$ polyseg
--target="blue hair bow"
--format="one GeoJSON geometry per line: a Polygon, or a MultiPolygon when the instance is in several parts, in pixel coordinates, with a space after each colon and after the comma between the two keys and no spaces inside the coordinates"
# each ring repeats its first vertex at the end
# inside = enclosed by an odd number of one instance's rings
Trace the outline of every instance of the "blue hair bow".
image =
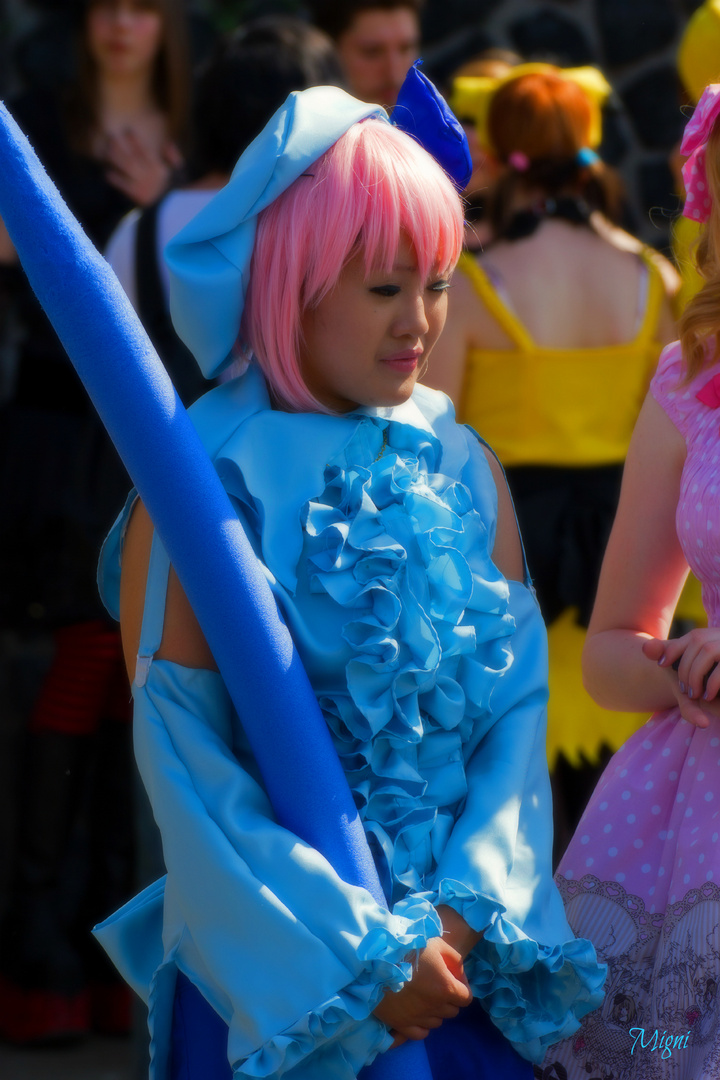
{"type": "Polygon", "coordinates": [[[472,171],[472,163],[467,139],[464,129],[434,85],[419,69],[420,60],[407,73],[391,117],[391,123],[413,137],[427,152],[433,156],[461,191],[468,185],[472,171]]]}

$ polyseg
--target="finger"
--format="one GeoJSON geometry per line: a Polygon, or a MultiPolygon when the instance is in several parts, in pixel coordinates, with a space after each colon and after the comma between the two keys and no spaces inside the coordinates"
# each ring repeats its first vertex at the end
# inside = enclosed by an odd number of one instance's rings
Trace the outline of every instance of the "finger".
{"type": "Polygon", "coordinates": [[[423,1016],[418,1018],[417,1025],[423,1029],[432,1030],[439,1028],[443,1022],[443,1017],[435,1014],[423,1016]]]}
{"type": "Polygon", "coordinates": [[[133,128],[129,127],[123,130],[122,135],[123,141],[129,153],[139,158],[148,158],[153,156],[149,144],[133,128]]]}
{"type": "Polygon", "coordinates": [[[162,155],[164,160],[171,168],[176,169],[180,168],[184,163],[183,157],[177,146],[173,143],[168,143],[164,146],[162,155]]]}
{"type": "MultiPolygon", "coordinates": [[[[691,684],[690,681],[691,670],[699,652],[700,646],[697,641],[690,640],[688,643],[677,664],[677,673],[681,691],[686,695],[691,684]]],[[[693,694],[688,696],[697,696],[693,694]]]]}
{"type": "Polygon", "coordinates": [[[131,175],[123,169],[114,166],[105,170],[106,179],[115,186],[120,187],[121,185],[128,186],[133,185],[135,181],[131,175]]]}
{"type": "Polygon", "coordinates": [[[437,1011],[439,1016],[443,1019],[451,1019],[459,1015],[460,1007],[452,1005],[448,1003],[448,1004],[439,1007],[437,1011]]]}
{"type": "Polygon", "coordinates": [[[464,1007],[470,1004],[473,999],[473,994],[466,980],[462,981],[455,979],[454,984],[448,997],[448,1002],[460,1007],[464,1007]]]}
{"type": "Polygon", "coordinates": [[[676,638],[668,639],[653,639],[643,644],[643,651],[647,654],[648,649],[653,650],[653,642],[658,642],[662,647],[662,653],[658,660],[659,666],[671,666],[678,663],[685,652],[692,644],[692,638],[691,633],[676,638]]]}
{"type": "Polygon", "coordinates": [[[406,1036],[393,1030],[389,1033],[394,1036],[394,1040],[389,1049],[393,1049],[403,1044],[408,1041],[406,1036]]]}
{"type": "Polygon", "coordinates": [[[666,648],[668,644],[668,640],[653,638],[643,642],[642,646],[642,650],[645,656],[649,659],[659,663],[664,666],[664,657],[666,648]]]}
{"type": "Polygon", "coordinates": [[[108,159],[112,158],[122,160],[131,159],[136,156],[136,152],[133,146],[128,141],[124,134],[120,133],[114,133],[108,136],[105,148],[105,158],[108,159]]]}
{"type": "Polygon", "coordinates": [[[705,681],[705,689],[703,695],[703,700],[709,701],[715,699],[720,692],[720,665],[716,664],[713,669],[708,675],[705,681]]]}
{"type": "Polygon", "coordinates": [[[707,678],[716,670],[719,653],[718,643],[714,641],[708,641],[699,649],[689,670],[687,688],[688,696],[696,700],[701,699],[705,691],[707,678]]]}
{"type": "Polygon", "coordinates": [[[685,695],[680,694],[678,703],[681,714],[684,719],[698,728],[703,729],[709,727],[710,719],[703,710],[700,705],[694,702],[685,695]]]}
{"type": "Polygon", "coordinates": [[[412,1025],[407,1027],[403,1027],[401,1034],[407,1039],[415,1041],[423,1040],[427,1038],[429,1034],[429,1029],[419,1026],[412,1025]]]}

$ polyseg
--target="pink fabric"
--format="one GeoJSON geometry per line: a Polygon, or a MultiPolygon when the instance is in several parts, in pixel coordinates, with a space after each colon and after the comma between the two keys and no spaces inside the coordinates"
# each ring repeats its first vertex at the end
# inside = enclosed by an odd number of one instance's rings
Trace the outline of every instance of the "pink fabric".
{"type": "MultiPolygon", "coordinates": [[[[701,731],[683,720],[676,708],[655,714],[614,756],[603,775],[558,870],[557,879],[574,933],[590,939],[609,968],[604,1006],[584,1019],[580,1032],[551,1050],[546,1063],[560,1061],[570,1080],[612,1075],[618,1080],[716,1080],[720,1072],[720,938],[720,721],[701,731]],[[686,1046],[665,1057],[646,1048],[654,1031],[688,1038],[686,1046]],[[632,1046],[639,1027],[646,1032],[645,1050],[632,1046]]],[[[720,363],[702,373],[688,385],[683,385],[680,348],[678,342],[665,349],[650,390],[686,440],[687,450],[676,517],[677,532],[688,563],[701,582],[710,625],[720,625],[720,415],[696,396],[702,388],[720,377],[720,363]]]]}
{"type": "Polygon", "coordinates": [[[686,199],[683,211],[684,216],[702,223],[707,222],[710,215],[711,201],[708,189],[705,161],[706,145],[712,131],[716,119],[720,113],[720,84],[711,84],[704,91],[685,130],[681,146],[681,155],[689,157],[682,170],[686,193],[686,199]]]}
{"type": "Polygon", "coordinates": [[[718,408],[720,405],[720,375],[715,375],[697,392],[696,396],[699,401],[711,408],[718,408]]]}

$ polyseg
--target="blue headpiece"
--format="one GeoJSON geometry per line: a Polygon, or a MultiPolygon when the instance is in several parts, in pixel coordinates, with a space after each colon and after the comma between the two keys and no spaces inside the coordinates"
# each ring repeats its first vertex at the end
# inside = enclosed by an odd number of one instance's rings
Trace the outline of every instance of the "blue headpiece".
{"type": "MultiPolygon", "coordinates": [[[[275,200],[354,124],[369,117],[389,121],[383,107],[358,101],[339,88],[326,86],[293,92],[241,156],[228,183],[193,220],[169,242],[165,254],[171,278],[170,303],[174,327],[195,356],[206,378],[216,376],[230,361],[245,302],[258,214],[275,200]]],[[[464,184],[463,161],[469,165],[469,153],[463,130],[431,82],[414,67],[409,72],[393,114],[393,122],[422,144],[443,166],[457,185],[464,184]]]]}
{"type": "Polygon", "coordinates": [[[434,157],[453,181],[459,191],[463,191],[469,182],[472,171],[472,162],[466,135],[462,126],[432,82],[419,69],[420,60],[409,70],[392,113],[392,123],[410,135],[434,157]]]}

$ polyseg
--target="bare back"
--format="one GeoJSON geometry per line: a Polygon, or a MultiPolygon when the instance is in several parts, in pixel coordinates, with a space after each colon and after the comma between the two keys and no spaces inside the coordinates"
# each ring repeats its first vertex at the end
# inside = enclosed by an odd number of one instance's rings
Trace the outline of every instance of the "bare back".
{"type": "MultiPolygon", "coordinates": [[[[481,264],[497,271],[515,312],[537,344],[557,348],[593,347],[632,341],[637,331],[638,317],[643,309],[642,282],[645,275],[644,265],[633,253],[619,249],[592,231],[558,220],[545,221],[533,236],[516,242],[501,241],[481,259],[481,264]]],[[[478,344],[502,346],[501,335],[510,343],[496,323],[497,341],[488,341],[488,329],[484,322],[477,327],[483,338],[478,344]]]]}
{"type": "MultiPolygon", "coordinates": [[[[480,266],[500,281],[506,301],[537,345],[559,349],[588,348],[627,343],[636,337],[645,307],[647,271],[639,255],[590,229],[554,219],[545,221],[530,238],[511,242],[501,240],[479,258],[480,266]]],[[[517,346],[485,306],[464,274],[456,273],[449,301],[447,325],[436,347],[427,382],[458,402],[468,348],[512,349],[517,346]]],[[[668,300],[664,302],[657,335],[662,344],[675,338],[675,326],[668,300]]],[[[670,263],[663,278],[672,286],[675,277],[670,263]]]]}

